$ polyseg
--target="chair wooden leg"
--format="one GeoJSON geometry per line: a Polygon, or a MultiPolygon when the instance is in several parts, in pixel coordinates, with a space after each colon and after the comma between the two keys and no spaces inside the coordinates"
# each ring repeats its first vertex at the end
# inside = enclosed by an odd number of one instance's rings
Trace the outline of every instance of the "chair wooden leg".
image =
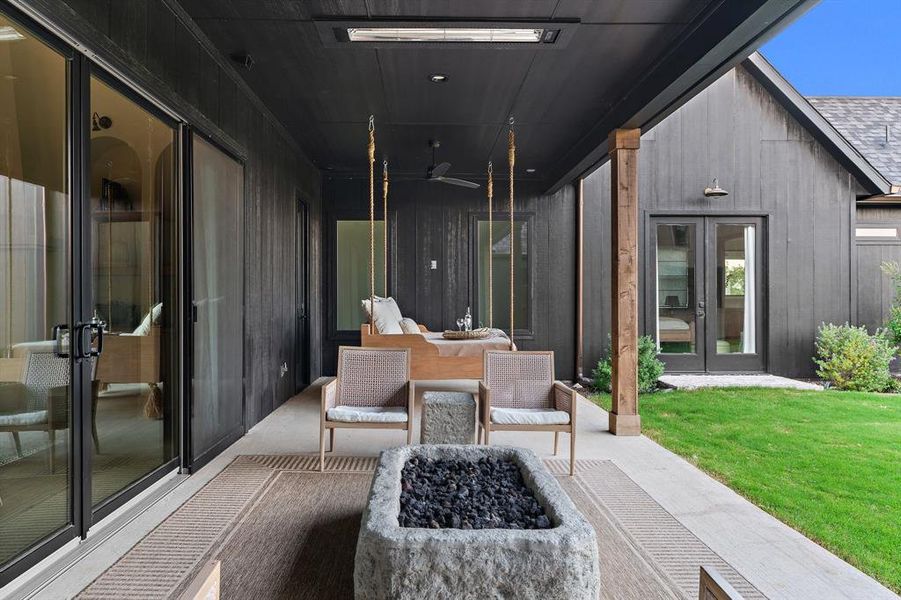
{"type": "Polygon", "coordinates": [[[325,427],[320,427],[320,448],[319,455],[320,453],[319,470],[320,472],[324,472],[325,444],[325,437],[326,433],[325,431],[325,427]]]}
{"type": "Polygon", "coordinates": [[[22,458],[21,440],[18,431],[12,431],[11,433],[13,437],[15,448],[16,450],[17,458],[22,458]]]}
{"type": "Polygon", "coordinates": [[[570,433],[570,476],[574,476],[575,458],[575,432],[573,429],[570,433]]]}
{"type": "Polygon", "coordinates": [[[491,444],[490,443],[490,426],[485,426],[483,430],[484,432],[484,442],[486,446],[491,444]]]}
{"type": "Polygon", "coordinates": [[[331,428],[330,430],[329,428],[329,447],[328,452],[333,452],[335,447],[335,434],[336,430],[335,428],[331,428]]]}
{"type": "Polygon", "coordinates": [[[413,427],[412,423],[408,423],[406,441],[407,445],[412,445],[413,433],[413,427]]]}
{"type": "Polygon", "coordinates": [[[555,431],[554,434],[554,441],[553,454],[555,457],[558,453],[559,431],[555,431]]]}

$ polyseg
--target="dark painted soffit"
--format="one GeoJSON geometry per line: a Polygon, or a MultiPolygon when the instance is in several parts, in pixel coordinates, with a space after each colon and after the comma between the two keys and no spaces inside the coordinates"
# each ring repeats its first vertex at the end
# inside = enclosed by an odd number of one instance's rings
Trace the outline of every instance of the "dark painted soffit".
{"type": "Polygon", "coordinates": [[[786,80],[761,54],[755,52],[742,64],[780,103],[804,127],[828,150],[839,163],[849,171],[870,194],[883,195],[891,193],[892,187],[890,182],[864,158],[862,154],[786,80]]]}
{"type": "Polygon", "coordinates": [[[552,168],[548,180],[550,193],[595,170],[608,159],[607,137],[610,131],[619,128],[640,128],[646,131],[660,122],[713,82],[742,61],[761,45],[820,0],[766,0],[759,2],[721,0],[714,9],[701,15],[672,46],[670,52],[645,72],[628,93],[593,126],[552,168]]]}

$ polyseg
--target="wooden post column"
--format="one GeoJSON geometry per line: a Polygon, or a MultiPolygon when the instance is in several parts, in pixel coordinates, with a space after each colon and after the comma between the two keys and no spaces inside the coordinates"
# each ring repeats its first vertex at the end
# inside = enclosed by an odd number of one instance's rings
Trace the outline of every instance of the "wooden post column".
{"type": "Polygon", "coordinates": [[[609,417],[609,431],[617,435],[639,435],[641,431],[638,410],[638,157],[640,129],[616,129],[609,135],[609,152],[611,159],[612,283],[612,338],[611,342],[612,364],[612,405],[609,417]]]}

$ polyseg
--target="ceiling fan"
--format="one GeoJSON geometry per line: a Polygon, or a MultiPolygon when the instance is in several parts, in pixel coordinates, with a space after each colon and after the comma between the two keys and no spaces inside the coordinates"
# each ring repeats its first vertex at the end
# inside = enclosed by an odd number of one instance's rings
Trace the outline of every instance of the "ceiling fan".
{"type": "Polygon", "coordinates": [[[429,145],[432,150],[432,163],[428,168],[426,174],[425,181],[432,182],[438,182],[474,189],[479,188],[480,184],[462,179],[444,176],[451,169],[451,163],[445,162],[437,163],[437,150],[440,146],[439,140],[429,140],[429,145]]]}

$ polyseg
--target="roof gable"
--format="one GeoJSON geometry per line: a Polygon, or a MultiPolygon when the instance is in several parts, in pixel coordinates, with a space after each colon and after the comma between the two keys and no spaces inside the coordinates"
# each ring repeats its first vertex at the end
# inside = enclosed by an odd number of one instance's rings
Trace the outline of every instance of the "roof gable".
{"type": "Polygon", "coordinates": [[[892,185],[888,177],[867,159],[868,158],[804,97],[760,54],[755,52],[742,65],[787,109],[800,124],[804,127],[846,168],[850,171],[869,194],[877,195],[890,194],[892,190],[892,185]]]}
{"type": "Polygon", "coordinates": [[[822,97],[808,97],[807,100],[878,170],[893,184],[901,184],[901,97],[847,97],[826,96],[822,97]]]}

